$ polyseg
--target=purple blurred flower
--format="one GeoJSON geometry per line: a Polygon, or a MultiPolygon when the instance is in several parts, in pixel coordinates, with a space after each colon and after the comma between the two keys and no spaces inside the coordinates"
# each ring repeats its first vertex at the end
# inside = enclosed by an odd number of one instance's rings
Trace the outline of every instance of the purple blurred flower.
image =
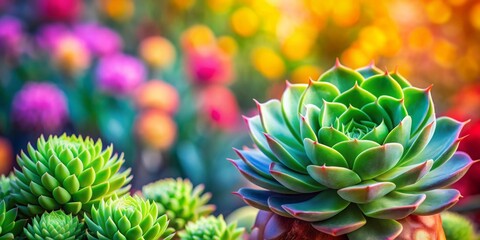
{"type": "Polygon", "coordinates": [[[49,51],[53,50],[57,45],[60,39],[61,39],[66,36],[71,34],[68,28],[62,24],[52,24],[44,26],[38,31],[36,38],[37,41],[40,47],[45,49],[49,51]]]}
{"type": "Polygon", "coordinates": [[[91,24],[85,24],[79,25],[74,28],[74,32],[78,37],[84,41],[92,53],[100,56],[104,56],[119,52],[122,47],[122,40],[118,34],[114,31],[106,27],[96,24],[89,23],[91,24]]]}
{"type": "Polygon", "coordinates": [[[61,128],[67,120],[68,111],[66,98],[62,91],[54,85],[50,83],[26,83],[23,87],[14,97],[12,105],[12,117],[15,124],[23,130],[31,130],[52,132],[61,128]]]}
{"type": "Polygon", "coordinates": [[[22,23],[17,19],[13,17],[9,16],[5,16],[0,18],[0,48],[11,53],[15,53],[19,51],[21,43],[23,36],[22,23]]]}
{"type": "Polygon", "coordinates": [[[96,72],[97,82],[100,88],[101,89],[112,94],[126,94],[130,93],[143,82],[145,81],[146,75],[146,70],[144,64],[136,58],[123,54],[116,54],[102,58],[99,63],[96,72]]]}

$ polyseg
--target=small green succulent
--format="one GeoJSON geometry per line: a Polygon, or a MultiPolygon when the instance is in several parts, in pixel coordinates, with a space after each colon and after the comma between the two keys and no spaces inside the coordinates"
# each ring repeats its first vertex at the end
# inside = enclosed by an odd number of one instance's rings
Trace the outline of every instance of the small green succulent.
{"type": "Polygon", "coordinates": [[[157,202],[159,214],[166,214],[170,220],[170,226],[178,231],[184,229],[187,222],[196,221],[199,217],[208,215],[214,211],[215,209],[214,205],[207,205],[207,203],[211,197],[210,193],[203,193],[204,188],[202,184],[193,188],[192,183],[186,179],[184,180],[180,178],[175,179],[169,178],[145,185],[142,190],[142,193],[145,198],[157,202]]]}
{"type": "Polygon", "coordinates": [[[459,214],[452,212],[445,212],[441,214],[442,224],[445,234],[447,240],[472,240],[476,239],[475,234],[475,229],[472,223],[466,218],[459,214]]]}
{"type": "Polygon", "coordinates": [[[95,142],[90,138],[85,138],[74,136],[69,136],[65,134],[59,137],[51,135],[46,141],[43,136],[38,139],[36,149],[29,143],[27,148],[28,154],[22,151],[17,160],[20,169],[15,169],[16,180],[12,182],[12,194],[21,212],[28,217],[40,214],[46,211],[52,211],[61,209],[68,213],[78,214],[82,211],[89,211],[92,205],[115,194],[121,195],[127,193],[130,187],[129,183],[131,179],[130,170],[119,172],[123,162],[123,154],[119,156],[115,153],[112,157],[113,147],[109,146],[103,151],[101,140],[95,142]]]}
{"type": "Polygon", "coordinates": [[[221,215],[217,217],[212,216],[206,217],[201,217],[198,221],[194,222],[189,222],[186,226],[185,230],[179,233],[180,239],[183,240],[240,240],[245,229],[241,228],[237,228],[236,223],[232,223],[228,225],[224,220],[222,215],[221,215]]]}
{"type": "Polygon", "coordinates": [[[255,221],[256,218],[259,211],[258,209],[250,206],[244,206],[234,211],[227,216],[226,221],[228,223],[237,222],[237,225],[246,229],[246,231],[250,232],[250,231],[254,225],[255,221]]]}
{"type": "Polygon", "coordinates": [[[122,197],[115,196],[105,201],[103,199],[97,207],[92,207],[91,216],[85,214],[85,218],[88,228],[87,237],[91,240],[105,240],[112,239],[135,240],[139,239],[148,240],[158,240],[159,238],[167,240],[172,238],[174,234],[172,229],[168,229],[168,220],[167,215],[158,215],[157,205],[149,201],[136,196],[130,196],[126,195],[122,197]]]}
{"type": "Polygon", "coordinates": [[[3,240],[9,240],[13,239],[20,234],[27,220],[24,219],[20,220],[16,220],[18,208],[10,208],[12,209],[7,208],[7,205],[4,200],[0,201],[0,239],[3,240]]]}
{"type": "Polygon", "coordinates": [[[72,218],[72,214],[67,215],[61,210],[50,212],[51,213],[46,212],[41,215],[41,217],[37,216],[33,218],[32,223],[27,226],[24,230],[27,239],[32,240],[72,240],[83,239],[85,236],[85,229],[84,224],[79,220],[77,216],[73,217],[72,218]]]}
{"type": "Polygon", "coordinates": [[[324,74],[316,81],[311,80],[309,84],[288,84],[280,100],[271,100],[258,105],[259,114],[245,119],[256,147],[236,151],[240,158],[232,161],[242,175],[253,183],[265,189],[242,188],[237,193],[251,206],[289,218],[294,218],[309,224],[318,231],[334,236],[347,235],[349,239],[364,239],[368,236],[377,239],[393,239],[402,232],[403,227],[397,220],[413,215],[430,215],[439,213],[453,206],[459,200],[460,192],[448,187],[462,177],[474,162],[465,152],[455,152],[461,140],[459,135],[465,123],[446,117],[436,118],[430,87],[423,89],[414,87],[396,71],[383,73],[373,66],[355,70],[346,67],[338,63],[324,74]]]}
{"type": "Polygon", "coordinates": [[[5,201],[7,208],[11,208],[14,207],[14,200],[11,195],[11,182],[14,181],[14,177],[13,174],[11,174],[7,176],[1,175],[0,178],[0,201],[5,201]]]}

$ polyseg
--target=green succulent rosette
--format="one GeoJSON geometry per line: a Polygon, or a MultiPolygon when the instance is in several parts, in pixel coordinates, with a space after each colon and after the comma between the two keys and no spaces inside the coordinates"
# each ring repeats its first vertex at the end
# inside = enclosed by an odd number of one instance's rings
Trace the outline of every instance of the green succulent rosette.
{"type": "Polygon", "coordinates": [[[105,201],[101,201],[98,207],[92,207],[91,216],[85,214],[85,218],[88,228],[87,237],[91,240],[107,240],[112,239],[133,240],[142,239],[147,240],[170,239],[174,236],[173,229],[168,229],[168,220],[167,215],[158,215],[157,205],[149,201],[136,196],[130,196],[126,195],[122,197],[113,197],[105,201]]]}
{"type": "Polygon", "coordinates": [[[14,200],[11,195],[11,191],[12,187],[11,186],[11,182],[14,181],[14,177],[13,174],[11,174],[7,176],[1,175],[0,178],[0,201],[5,201],[7,208],[11,208],[14,207],[14,200]]]}
{"type": "Polygon", "coordinates": [[[27,226],[24,230],[27,239],[32,240],[71,240],[84,239],[85,235],[85,228],[84,223],[79,220],[77,216],[73,217],[72,214],[66,214],[60,210],[49,212],[51,213],[46,212],[41,215],[41,217],[37,216],[33,218],[32,223],[27,226]]]}
{"type": "Polygon", "coordinates": [[[16,237],[21,233],[26,221],[25,219],[20,220],[16,220],[17,216],[17,213],[18,209],[16,208],[7,208],[7,205],[4,200],[0,201],[0,239],[3,240],[12,240],[16,237]]]}
{"type": "Polygon", "coordinates": [[[232,223],[228,225],[224,220],[222,215],[216,217],[212,216],[206,217],[202,217],[197,221],[188,223],[185,230],[179,233],[180,239],[183,240],[238,240],[242,239],[242,235],[244,231],[243,227],[238,229],[236,223],[232,223]]]}
{"type": "Polygon", "coordinates": [[[241,159],[231,160],[242,175],[264,190],[242,188],[237,193],[249,205],[284,216],[308,222],[317,230],[335,236],[347,234],[350,239],[364,239],[367,235],[377,239],[392,239],[402,231],[402,225],[396,221],[412,214],[429,215],[441,212],[455,204],[460,196],[458,190],[446,188],[462,177],[474,161],[466,154],[456,150],[460,141],[459,134],[464,124],[448,117],[436,118],[430,88],[423,89],[414,87],[398,73],[383,73],[372,65],[355,71],[342,65],[337,61],[336,65],[322,75],[319,79],[308,84],[288,84],[280,100],[272,100],[258,105],[259,114],[245,119],[256,147],[252,149],[235,150],[241,159]]]}
{"type": "Polygon", "coordinates": [[[142,189],[142,193],[144,197],[157,203],[158,209],[160,215],[166,214],[170,222],[170,226],[178,231],[184,229],[187,222],[198,220],[200,216],[206,216],[212,213],[215,209],[214,205],[207,204],[211,197],[211,193],[203,193],[204,189],[204,185],[199,185],[194,188],[190,180],[178,178],[177,179],[169,178],[145,185],[142,189]]]}
{"type": "Polygon", "coordinates": [[[12,195],[23,214],[29,216],[41,214],[46,211],[63,210],[67,213],[78,214],[84,211],[89,211],[92,205],[96,204],[105,198],[109,198],[114,194],[122,195],[128,192],[131,186],[127,184],[131,181],[130,169],[120,172],[123,161],[123,155],[112,154],[113,146],[103,149],[101,140],[94,141],[90,138],[85,138],[74,136],[69,136],[65,134],[59,137],[51,135],[46,141],[42,135],[38,140],[35,148],[29,143],[27,148],[28,154],[22,151],[17,158],[19,169],[15,169],[16,180],[12,182],[12,195]]]}

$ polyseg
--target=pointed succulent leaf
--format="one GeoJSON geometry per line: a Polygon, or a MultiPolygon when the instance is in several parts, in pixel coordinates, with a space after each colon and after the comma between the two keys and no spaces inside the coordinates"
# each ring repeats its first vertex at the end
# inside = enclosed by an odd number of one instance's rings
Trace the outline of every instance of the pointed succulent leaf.
{"type": "Polygon", "coordinates": [[[419,163],[415,161],[423,161],[426,159],[421,159],[413,157],[419,154],[417,153],[424,152],[426,146],[429,142],[431,139],[434,132],[436,122],[432,122],[424,128],[422,130],[416,137],[411,140],[411,143],[409,143],[410,147],[406,153],[403,159],[402,165],[409,164],[414,164],[419,163]]]}
{"type": "Polygon", "coordinates": [[[372,179],[380,175],[393,168],[397,164],[401,157],[403,153],[403,145],[396,143],[388,143],[381,146],[371,148],[360,153],[356,158],[353,165],[353,170],[364,180],[372,179]]]}
{"type": "Polygon", "coordinates": [[[448,209],[458,202],[458,201],[461,196],[459,191],[455,189],[438,189],[425,192],[426,198],[424,202],[420,205],[414,213],[420,215],[430,215],[439,213],[448,209]]]}
{"type": "Polygon", "coordinates": [[[421,125],[428,116],[429,111],[428,110],[432,102],[430,93],[429,89],[421,89],[413,87],[409,87],[404,89],[405,99],[405,106],[407,110],[408,114],[412,119],[412,129],[411,133],[414,135],[418,129],[422,127],[421,125]]]}
{"type": "Polygon", "coordinates": [[[321,232],[326,233],[333,236],[338,236],[346,234],[354,231],[362,227],[366,224],[366,220],[361,211],[354,205],[350,204],[347,208],[338,214],[326,220],[317,222],[313,222],[312,225],[315,229],[321,232]]]}
{"type": "Polygon", "coordinates": [[[271,151],[268,145],[267,141],[264,136],[264,131],[261,121],[260,117],[258,115],[251,118],[247,118],[247,117],[244,118],[246,122],[249,129],[250,135],[256,146],[267,156],[273,161],[277,161],[278,163],[278,159],[275,156],[271,151]]]}
{"type": "Polygon", "coordinates": [[[384,143],[386,138],[389,134],[389,131],[387,127],[382,120],[381,124],[376,127],[362,137],[361,140],[369,140],[375,142],[379,144],[383,144],[384,143]]]}
{"type": "Polygon", "coordinates": [[[407,79],[406,79],[399,73],[398,68],[395,68],[395,69],[392,74],[391,72],[390,75],[393,79],[397,81],[397,82],[401,87],[405,89],[406,88],[411,86],[407,79]]]}
{"type": "Polygon", "coordinates": [[[301,99],[299,107],[299,111],[303,111],[305,104],[312,104],[317,106],[321,106],[324,101],[331,101],[337,97],[340,93],[338,89],[332,84],[328,82],[310,81],[308,88],[304,92],[301,99]]]}
{"type": "Polygon", "coordinates": [[[308,175],[303,174],[292,171],[286,168],[279,164],[272,163],[270,167],[270,172],[273,177],[281,184],[287,188],[293,191],[300,193],[309,193],[318,192],[322,190],[326,189],[326,187],[320,184],[308,175]]]}
{"type": "Polygon", "coordinates": [[[355,71],[359,73],[366,79],[372,76],[379,75],[384,73],[382,70],[375,66],[375,65],[373,62],[367,66],[360,68],[356,69],[355,71]]]}
{"type": "MultiPolygon", "coordinates": [[[[457,140],[464,124],[457,121],[453,119],[446,117],[440,117],[436,122],[436,126],[432,137],[422,152],[413,157],[412,162],[416,162],[422,159],[432,159],[435,161],[443,155],[457,140]]],[[[434,168],[439,166],[444,163],[440,160],[438,163],[434,163],[434,168]]]]}
{"type": "Polygon", "coordinates": [[[407,116],[394,128],[388,134],[384,142],[387,143],[400,143],[404,148],[405,150],[408,146],[408,143],[410,139],[410,134],[412,126],[412,120],[410,116],[407,116]]]}
{"type": "Polygon", "coordinates": [[[319,130],[318,135],[318,142],[327,146],[331,147],[341,142],[347,141],[350,139],[344,134],[331,126],[329,127],[323,127],[319,130]]]}
{"type": "Polygon", "coordinates": [[[287,87],[282,96],[281,102],[283,115],[289,127],[291,132],[295,134],[297,138],[300,138],[299,125],[298,113],[300,112],[298,108],[300,104],[300,101],[304,92],[308,85],[304,84],[293,84],[287,83],[287,87]]]}
{"type": "Polygon", "coordinates": [[[332,217],[344,210],[350,204],[338,196],[335,191],[322,191],[314,197],[308,200],[296,203],[288,204],[281,206],[294,217],[304,221],[309,221],[311,222],[324,220],[332,217]]]}
{"type": "Polygon", "coordinates": [[[360,204],[359,207],[365,215],[370,217],[384,219],[400,219],[404,218],[413,213],[426,198],[426,194],[409,194],[397,192],[394,191],[381,198],[371,202],[364,204],[360,204]]]}
{"type": "Polygon", "coordinates": [[[387,73],[387,74],[373,76],[365,80],[361,85],[361,87],[370,93],[378,97],[386,95],[393,97],[393,98],[402,99],[404,96],[401,86],[387,73]]]}
{"type": "Polygon", "coordinates": [[[402,232],[403,228],[401,224],[394,220],[387,219],[383,219],[367,218],[367,223],[361,228],[348,234],[348,238],[351,240],[367,240],[379,239],[392,240],[396,238],[402,232]]]}
{"type": "Polygon", "coordinates": [[[337,103],[340,103],[346,106],[354,106],[358,108],[360,108],[375,101],[376,97],[358,85],[356,83],[353,87],[339,95],[333,101],[337,103]]]}
{"type": "Polygon", "coordinates": [[[361,178],[353,171],[347,168],[331,166],[324,166],[326,165],[320,166],[311,165],[306,168],[311,177],[322,185],[332,189],[338,189],[357,184],[361,182],[361,178]]]}
{"type": "Polygon", "coordinates": [[[315,165],[322,166],[320,165],[332,166],[336,166],[341,167],[348,168],[348,165],[345,159],[339,152],[334,149],[327,146],[314,141],[310,139],[305,139],[304,142],[305,151],[311,162],[315,165]]]}
{"type": "Polygon", "coordinates": [[[333,146],[333,150],[334,149],[343,155],[345,159],[350,167],[353,167],[356,158],[363,152],[368,149],[380,146],[379,144],[372,141],[364,140],[357,140],[355,139],[353,140],[341,142],[333,146]]]}
{"type": "Polygon", "coordinates": [[[324,101],[320,111],[319,118],[319,122],[321,127],[332,127],[335,121],[341,114],[347,110],[347,108],[344,104],[324,101]]]}
{"type": "Polygon", "coordinates": [[[293,216],[285,210],[282,206],[286,204],[296,203],[298,202],[305,201],[312,198],[315,194],[305,194],[301,195],[288,195],[274,196],[270,196],[267,201],[270,211],[282,216],[291,218],[293,216]]]}
{"type": "Polygon", "coordinates": [[[395,184],[388,182],[377,182],[371,180],[355,185],[351,186],[340,189],[337,192],[339,196],[348,201],[361,204],[370,202],[377,199],[381,198],[395,189],[395,184]]]}
{"type": "Polygon", "coordinates": [[[240,196],[246,203],[254,207],[264,210],[269,211],[268,200],[269,197],[274,196],[278,196],[279,194],[269,191],[261,190],[246,188],[242,188],[238,190],[236,194],[240,196]]]}
{"type": "Polygon", "coordinates": [[[266,178],[263,177],[254,171],[249,168],[247,164],[240,160],[231,160],[231,161],[234,165],[241,173],[244,177],[248,179],[258,186],[268,189],[270,189],[280,193],[292,193],[293,191],[287,188],[286,188],[275,180],[274,179],[266,178]]]}
{"type": "Polygon", "coordinates": [[[450,185],[454,183],[462,177],[474,162],[466,153],[458,152],[444,164],[428,173],[416,183],[402,188],[402,190],[413,191],[425,191],[445,187],[450,185]]]}
{"type": "Polygon", "coordinates": [[[402,167],[398,167],[394,168],[379,176],[374,179],[382,181],[388,181],[394,183],[398,189],[399,188],[413,184],[417,182],[424,176],[429,172],[433,164],[433,160],[427,160],[425,162],[413,165],[402,167]]]}
{"type": "Polygon", "coordinates": [[[266,178],[272,178],[269,172],[269,167],[272,162],[269,158],[259,151],[252,149],[248,149],[242,150],[234,149],[234,150],[241,159],[253,170],[262,176],[266,178]]]}
{"type": "Polygon", "coordinates": [[[289,168],[302,173],[306,173],[305,167],[309,164],[307,159],[303,152],[298,151],[290,146],[282,145],[279,141],[275,140],[271,135],[265,134],[268,143],[270,148],[279,161],[289,168]]]}
{"type": "Polygon", "coordinates": [[[258,103],[257,105],[263,128],[267,134],[268,134],[279,140],[281,142],[293,146],[300,146],[299,140],[295,138],[293,134],[287,128],[283,127],[286,126],[286,123],[282,113],[281,105],[280,101],[276,100],[271,100],[262,104],[258,103]]]}
{"type": "Polygon", "coordinates": [[[378,98],[378,102],[379,104],[385,111],[389,116],[392,121],[392,124],[396,126],[397,125],[408,115],[407,111],[404,105],[404,101],[403,99],[399,99],[389,96],[385,95],[378,98]]]}
{"type": "Polygon", "coordinates": [[[331,83],[337,87],[340,92],[345,92],[356,84],[361,84],[364,80],[361,74],[353,70],[341,65],[337,60],[337,64],[319,77],[318,81],[327,82],[331,83]]]}

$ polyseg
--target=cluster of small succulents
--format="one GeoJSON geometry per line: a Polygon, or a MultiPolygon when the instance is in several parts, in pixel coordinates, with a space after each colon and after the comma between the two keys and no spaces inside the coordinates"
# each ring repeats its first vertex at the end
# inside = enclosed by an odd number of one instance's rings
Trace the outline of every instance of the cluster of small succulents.
{"type": "Polygon", "coordinates": [[[166,214],[170,220],[170,226],[177,230],[184,229],[187,222],[192,222],[197,221],[200,217],[209,215],[215,210],[215,206],[207,204],[211,196],[209,193],[202,194],[204,188],[202,184],[194,188],[192,184],[189,180],[184,180],[180,178],[176,179],[171,179],[171,178],[158,181],[144,186],[142,190],[142,194],[146,199],[151,200],[157,203],[159,214],[166,214]]]}
{"type": "Polygon", "coordinates": [[[176,235],[188,236],[192,234],[199,236],[198,228],[194,227],[197,221],[201,228],[209,229],[209,236],[220,236],[216,239],[239,239],[243,232],[243,228],[237,228],[235,224],[227,225],[222,217],[207,221],[202,220],[213,212],[215,206],[207,204],[211,194],[203,194],[203,186],[194,187],[188,180],[174,179],[161,180],[146,186],[143,193],[147,198],[140,195],[129,196],[131,175],[129,169],[122,171],[123,155],[113,154],[113,145],[103,149],[101,140],[95,141],[91,138],[65,134],[61,136],[51,136],[46,139],[42,136],[38,139],[36,147],[28,144],[27,153],[21,152],[17,158],[19,167],[9,177],[1,176],[0,181],[0,239],[65,239],[69,240],[80,239],[121,239],[130,240],[143,239],[148,240],[171,239],[176,235]]]}
{"type": "MultiPolygon", "coordinates": [[[[282,218],[291,219],[304,224],[304,229],[314,229],[319,234],[346,237],[350,239],[392,239],[409,233],[408,226],[418,216],[435,215],[453,206],[461,198],[458,190],[447,188],[462,177],[474,162],[466,153],[455,152],[461,139],[459,135],[464,123],[446,117],[436,118],[430,88],[422,89],[414,87],[396,71],[392,73],[379,71],[373,64],[355,71],[342,65],[337,61],[336,65],[315,81],[311,80],[309,84],[288,84],[281,100],[272,100],[258,105],[259,115],[245,119],[256,147],[252,149],[235,150],[241,159],[231,161],[248,180],[264,189],[241,188],[238,193],[248,205],[273,213],[273,217],[256,219],[266,223],[256,231],[267,231],[256,236],[270,234],[275,229],[275,239],[287,239],[295,228],[284,225],[282,218]]],[[[303,233],[299,231],[296,239],[301,239],[303,233]]],[[[425,232],[431,236],[439,233],[425,232]]]]}

